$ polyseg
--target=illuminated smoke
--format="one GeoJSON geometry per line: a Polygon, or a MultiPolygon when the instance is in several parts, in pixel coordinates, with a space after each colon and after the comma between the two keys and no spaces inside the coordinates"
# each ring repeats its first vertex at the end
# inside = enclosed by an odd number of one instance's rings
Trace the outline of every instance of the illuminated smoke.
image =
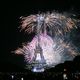
{"type": "Polygon", "coordinates": [[[37,34],[35,36],[30,43],[25,44],[24,43],[22,48],[19,48],[13,52],[17,53],[15,54],[20,54],[24,55],[24,58],[27,64],[27,68],[31,69],[36,72],[38,72],[38,67],[39,69],[39,73],[42,69],[43,72],[45,68],[56,67],[54,66],[60,63],[62,63],[67,60],[73,60],[73,58],[77,55],[78,55],[76,47],[73,45],[69,38],[70,31],[74,28],[78,28],[76,26],[76,20],[64,15],[65,14],[62,14],[54,12],[50,13],[48,12],[46,13],[31,15],[27,17],[23,17],[19,18],[21,19],[21,27],[20,25],[21,31],[24,30],[24,31],[29,33],[34,32],[37,34]]]}

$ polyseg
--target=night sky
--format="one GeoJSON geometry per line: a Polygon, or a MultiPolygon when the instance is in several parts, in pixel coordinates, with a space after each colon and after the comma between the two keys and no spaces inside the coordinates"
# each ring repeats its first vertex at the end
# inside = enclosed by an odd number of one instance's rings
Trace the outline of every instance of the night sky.
{"type": "MultiPolygon", "coordinates": [[[[16,55],[10,52],[14,50],[19,46],[20,46],[22,42],[31,41],[32,37],[33,39],[34,33],[29,35],[24,33],[25,32],[19,32],[19,29],[18,28],[20,24],[19,21],[20,23],[19,17],[21,16],[33,14],[43,11],[43,12],[56,10],[57,11],[62,12],[66,11],[70,12],[74,12],[75,13],[79,16],[80,10],[79,3],[78,5],[79,1],[75,0],[51,0],[53,1],[49,0],[28,0],[24,1],[24,0],[18,2],[16,1],[12,1],[12,0],[9,2],[10,1],[3,2],[2,11],[2,25],[0,27],[2,27],[1,30],[1,35],[2,33],[1,40],[2,40],[1,43],[1,49],[2,47],[0,54],[0,71],[25,71],[24,68],[25,64],[24,59],[22,55],[16,55]]],[[[78,29],[73,31],[74,36],[72,36],[74,44],[78,47],[79,50],[80,46],[80,35],[79,37],[80,31],[80,27],[78,27],[78,29]]],[[[70,66],[74,65],[76,69],[80,69],[79,68],[75,66],[79,66],[80,64],[78,64],[80,60],[79,59],[80,57],[76,57],[78,58],[74,59],[74,62],[72,62],[67,63],[66,61],[65,65],[64,63],[65,67],[71,67],[72,70],[72,67],[70,66]],[[71,64],[72,63],[72,65],[67,65],[70,64],[71,64]],[[78,65],[75,65],[76,64],[78,65]]],[[[63,66],[62,65],[61,69],[59,68],[59,70],[63,70],[63,66]]],[[[60,67],[60,65],[58,65],[59,67],[60,67]]]]}

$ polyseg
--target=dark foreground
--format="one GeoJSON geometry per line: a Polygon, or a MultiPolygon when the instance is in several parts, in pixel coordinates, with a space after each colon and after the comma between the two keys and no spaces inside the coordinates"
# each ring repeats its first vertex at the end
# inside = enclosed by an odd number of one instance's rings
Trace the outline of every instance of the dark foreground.
{"type": "Polygon", "coordinates": [[[23,67],[16,66],[13,64],[8,64],[6,68],[5,64],[3,68],[3,64],[2,67],[0,69],[1,73],[0,71],[0,80],[54,80],[52,79],[57,80],[80,80],[80,56],[78,56],[72,61],[68,61],[62,64],[57,65],[55,68],[53,68],[43,71],[45,72],[39,73],[35,73],[23,68],[23,67]]]}

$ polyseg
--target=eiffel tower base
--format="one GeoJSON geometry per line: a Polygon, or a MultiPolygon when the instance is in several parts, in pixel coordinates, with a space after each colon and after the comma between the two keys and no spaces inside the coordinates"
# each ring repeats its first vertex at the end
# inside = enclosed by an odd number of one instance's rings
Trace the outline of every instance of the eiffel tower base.
{"type": "Polygon", "coordinates": [[[44,72],[44,68],[34,67],[33,66],[32,72],[44,72]]]}

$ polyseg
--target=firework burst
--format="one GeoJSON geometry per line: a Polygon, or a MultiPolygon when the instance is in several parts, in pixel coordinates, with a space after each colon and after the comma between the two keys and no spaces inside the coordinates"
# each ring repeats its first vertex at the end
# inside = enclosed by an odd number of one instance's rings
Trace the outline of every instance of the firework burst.
{"type": "Polygon", "coordinates": [[[69,32],[72,28],[76,27],[75,22],[75,20],[74,20],[69,17],[65,16],[62,14],[61,14],[54,12],[51,13],[47,12],[47,13],[32,15],[31,15],[27,17],[21,17],[21,30],[24,30],[29,33],[33,32],[33,31],[37,33],[40,32],[46,32],[47,31],[47,27],[52,33],[53,31],[56,35],[59,34],[64,34],[65,32],[69,32]]]}
{"type": "Polygon", "coordinates": [[[21,19],[21,27],[20,25],[21,30],[25,30],[24,31],[29,33],[34,32],[36,33],[35,37],[33,39],[30,43],[25,44],[24,43],[22,48],[18,48],[18,49],[14,51],[14,53],[19,54],[25,55],[24,56],[25,60],[27,63],[28,68],[32,69],[32,67],[34,72],[34,70],[38,71],[38,69],[42,70],[46,67],[47,68],[53,67],[58,64],[61,63],[62,63],[67,60],[71,60],[77,55],[78,55],[77,49],[76,48],[71,42],[69,39],[69,36],[71,29],[76,28],[76,20],[64,15],[65,14],[62,14],[54,12],[50,13],[48,12],[46,13],[31,15],[27,17],[23,17],[19,18],[21,19]]]}

